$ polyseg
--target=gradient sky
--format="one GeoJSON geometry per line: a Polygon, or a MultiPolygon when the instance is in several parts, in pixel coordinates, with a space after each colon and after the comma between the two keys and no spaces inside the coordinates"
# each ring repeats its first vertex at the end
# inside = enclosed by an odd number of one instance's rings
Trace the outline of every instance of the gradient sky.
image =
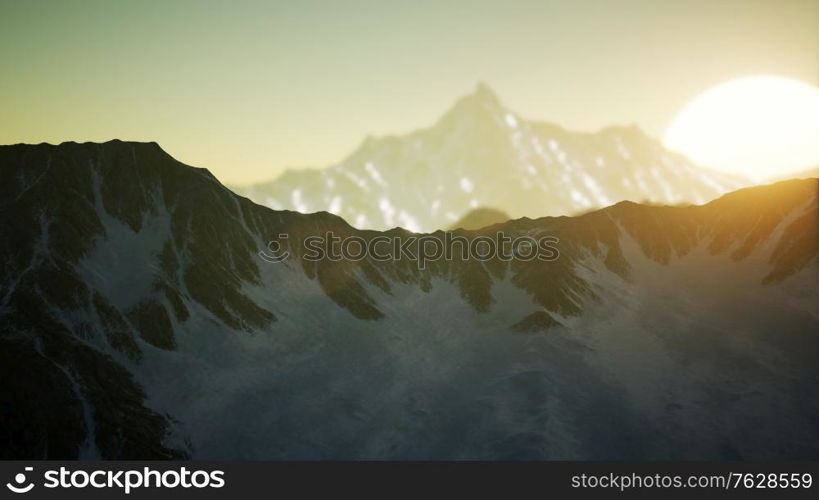
{"type": "Polygon", "coordinates": [[[725,80],[751,74],[777,74],[819,85],[819,0],[635,0],[351,1],[35,1],[0,0],[0,143],[123,140],[157,141],[180,161],[208,168],[227,184],[271,179],[288,166],[325,166],[346,157],[368,134],[402,133],[429,125],[460,96],[472,91],[478,81],[486,81],[508,106],[526,118],[554,122],[569,128],[592,131],[614,123],[636,123],[658,138],[683,105],[702,91],[725,80]]]}

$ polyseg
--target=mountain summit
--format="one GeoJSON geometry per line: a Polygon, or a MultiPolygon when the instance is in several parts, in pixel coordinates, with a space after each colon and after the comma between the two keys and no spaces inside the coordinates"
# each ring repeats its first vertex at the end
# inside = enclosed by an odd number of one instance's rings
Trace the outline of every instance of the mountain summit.
{"type": "Polygon", "coordinates": [[[388,229],[398,225],[414,231],[430,231],[448,226],[468,212],[479,207],[492,207],[505,211],[515,218],[574,214],[625,200],[672,204],[705,202],[741,185],[740,180],[693,165],[688,159],[671,152],[636,127],[611,127],[595,133],[571,132],[553,124],[530,122],[506,108],[489,87],[480,83],[473,93],[458,100],[432,127],[401,136],[369,138],[344,161],[321,170],[289,170],[273,181],[234,190],[268,207],[306,212],[327,211],[341,216],[358,228],[388,229]]]}

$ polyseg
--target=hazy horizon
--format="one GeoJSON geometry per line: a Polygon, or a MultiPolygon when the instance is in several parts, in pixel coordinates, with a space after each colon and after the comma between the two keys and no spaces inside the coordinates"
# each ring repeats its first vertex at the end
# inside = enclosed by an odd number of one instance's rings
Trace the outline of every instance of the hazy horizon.
{"type": "Polygon", "coordinates": [[[776,74],[819,85],[819,64],[817,60],[819,4],[809,1],[766,2],[750,1],[665,3],[633,0],[613,2],[470,2],[422,3],[398,7],[375,2],[315,3],[144,2],[137,4],[85,1],[59,3],[2,1],[0,32],[3,79],[0,83],[0,143],[125,140],[156,141],[184,163],[206,167],[226,183],[242,184],[273,179],[286,168],[325,166],[342,160],[367,136],[399,134],[431,125],[458,98],[472,91],[479,80],[487,83],[508,107],[529,120],[551,122],[571,130],[590,132],[613,125],[634,123],[658,139],[682,107],[700,92],[729,79],[754,74],[776,74]]]}

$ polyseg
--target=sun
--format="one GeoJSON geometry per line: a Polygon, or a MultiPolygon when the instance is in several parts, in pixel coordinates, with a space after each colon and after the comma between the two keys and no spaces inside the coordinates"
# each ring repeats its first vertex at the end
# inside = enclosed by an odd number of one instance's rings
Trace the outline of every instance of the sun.
{"type": "Polygon", "coordinates": [[[819,88],[797,80],[778,76],[761,75],[744,77],[728,81],[705,91],[688,103],[677,115],[667,129],[663,141],[667,148],[683,154],[698,164],[730,173],[742,175],[758,182],[781,177],[819,166],[819,88]]]}

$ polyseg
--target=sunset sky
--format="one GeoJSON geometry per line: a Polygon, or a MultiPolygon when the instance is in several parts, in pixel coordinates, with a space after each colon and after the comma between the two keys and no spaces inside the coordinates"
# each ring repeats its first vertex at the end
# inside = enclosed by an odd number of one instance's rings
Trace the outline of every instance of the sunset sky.
{"type": "Polygon", "coordinates": [[[123,140],[157,141],[180,161],[208,168],[226,183],[244,183],[271,179],[288,166],[328,166],[353,150],[366,135],[401,133],[430,124],[457,99],[483,80],[513,109],[525,117],[590,131],[615,123],[636,123],[658,138],[680,109],[697,94],[726,80],[752,74],[776,74],[819,86],[819,3],[815,0],[698,0],[676,1],[635,0],[552,2],[544,0],[371,2],[355,1],[224,2],[220,1],[75,1],[53,2],[0,0],[0,143],[123,140]]]}

